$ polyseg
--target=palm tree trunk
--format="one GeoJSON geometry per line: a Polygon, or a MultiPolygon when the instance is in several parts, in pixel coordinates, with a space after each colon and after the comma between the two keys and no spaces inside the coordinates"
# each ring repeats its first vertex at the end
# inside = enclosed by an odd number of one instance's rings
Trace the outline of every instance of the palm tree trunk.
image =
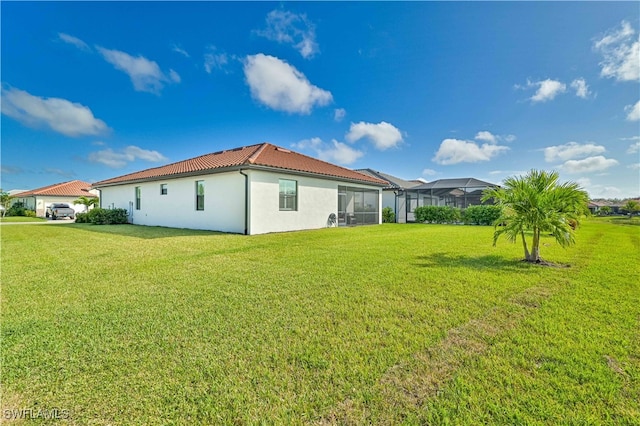
{"type": "Polygon", "coordinates": [[[539,228],[535,227],[533,231],[533,236],[532,249],[530,261],[533,262],[539,262],[540,260],[539,254],[540,232],[539,228]]]}
{"type": "Polygon", "coordinates": [[[525,231],[521,230],[521,236],[524,250],[525,256],[525,258],[528,262],[530,259],[530,255],[526,241],[524,232],[525,231]]]}

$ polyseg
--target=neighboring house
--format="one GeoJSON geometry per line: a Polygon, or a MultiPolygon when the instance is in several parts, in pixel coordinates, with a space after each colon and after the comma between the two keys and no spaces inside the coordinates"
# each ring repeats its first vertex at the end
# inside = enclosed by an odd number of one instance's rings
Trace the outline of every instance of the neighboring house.
{"type": "Polygon", "coordinates": [[[607,201],[589,201],[588,206],[588,208],[591,213],[591,214],[596,215],[599,213],[601,208],[605,206],[611,207],[611,203],[605,202],[607,201]]]}
{"type": "Polygon", "coordinates": [[[101,208],[126,208],[132,224],[211,230],[252,235],[257,234],[337,226],[381,223],[381,188],[387,185],[384,181],[267,143],[263,143],[214,153],[97,182],[92,186],[100,191],[101,208]]]}
{"type": "Polygon", "coordinates": [[[413,213],[416,207],[423,206],[450,206],[460,208],[465,208],[469,206],[482,204],[481,199],[484,189],[498,185],[472,178],[442,179],[431,182],[408,181],[380,172],[370,169],[359,169],[358,171],[383,180],[387,182],[387,186],[383,190],[383,207],[390,207],[394,210],[397,224],[415,221],[413,213]]]}
{"type": "Polygon", "coordinates": [[[623,208],[625,203],[630,200],[635,201],[640,203],[640,198],[632,199],[626,199],[619,201],[614,201],[603,199],[590,200],[588,204],[588,208],[593,215],[600,213],[601,208],[606,206],[610,208],[610,214],[617,215],[621,214],[626,213],[623,208]]]}
{"type": "Polygon", "coordinates": [[[13,200],[14,202],[22,202],[25,208],[35,210],[37,217],[45,217],[47,207],[54,203],[66,203],[78,213],[86,210],[85,205],[74,205],[72,202],[82,196],[89,197],[97,197],[97,191],[91,188],[91,183],[76,180],[65,182],[55,184],[32,190],[16,193],[13,200]]]}
{"type": "Polygon", "coordinates": [[[414,221],[413,213],[414,207],[434,205],[435,206],[449,206],[463,209],[473,205],[479,205],[484,204],[481,200],[483,191],[488,188],[493,187],[497,187],[498,185],[473,178],[457,178],[453,179],[441,179],[416,186],[411,189],[411,193],[406,196],[411,197],[407,201],[407,221],[414,221]]]}
{"type": "Polygon", "coordinates": [[[364,169],[357,169],[356,171],[384,181],[388,184],[382,190],[382,208],[389,207],[393,209],[397,223],[406,223],[407,216],[406,191],[422,184],[420,181],[408,181],[385,173],[368,168],[364,169]]]}

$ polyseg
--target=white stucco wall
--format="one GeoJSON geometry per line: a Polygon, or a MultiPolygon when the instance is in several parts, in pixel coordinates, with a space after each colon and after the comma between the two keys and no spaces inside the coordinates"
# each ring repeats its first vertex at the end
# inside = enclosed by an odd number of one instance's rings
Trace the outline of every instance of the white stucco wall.
{"type": "Polygon", "coordinates": [[[399,214],[398,208],[400,207],[396,205],[396,196],[394,190],[382,190],[382,208],[389,207],[393,210],[395,214],[396,222],[399,222],[400,220],[404,220],[404,214],[399,214]]]}
{"type": "Polygon", "coordinates": [[[101,207],[106,208],[123,208],[129,211],[132,202],[132,223],[141,225],[210,230],[235,233],[244,233],[244,177],[237,172],[231,172],[202,176],[198,176],[122,185],[101,188],[101,207]],[[204,180],[205,189],[204,210],[200,211],[196,210],[196,186],[195,181],[204,180]],[[141,190],[140,210],[135,209],[135,186],[140,186],[141,190]],[[162,196],[160,190],[161,184],[167,184],[167,194],[162,196]]]}
{"type": "MultiPolygon", "coordinates": [[[[122,185],[101,188],[101,208],[123,208],[129,211],[133,202],[133,223],[142,225],[211,230],[236,233],[244,233],[245,219],[245,177],[238,171],[224,173],[122,185]],[[205,180],[205,211],[196,211],[195,182],[199,180],[205,180]],[[135,186],[141,187],[141,210],[135,210],[135,186]],[[167,183],[167,195],[160,195],[160,185],[167,183]]],[[[338,214],[338,185],[376,189],[376,187],[276,172],[257,170],[243,170],[248,176],[249,190],[248,233],[253,235],[268,233],[322,228],[327,226],[330,213],[338,214]],[[298,184],[297,203],[297,211],[279,211],[279,179],[295,180],[298,184]]],[[[379,201],[381,212],[382,196],[379,201]]]]}
{"type": "Polygon", "coordinates": [[[250,217],[249,232],[253,234],[322,228],[327,226],[328,218],[331,213],[337,214],[337,192],[338,182],[323,179],[279,173],[252,170],[247,172],[250,177],[250,217]],[[297,181],[297,211],[279,211],[279,179],[287,179],[297,181]]]}
{"type": "MultiPolygon", "coordinates": [[[[329,215],[333,213],[337,215],[338,209],[338,186],[361,187],[371,189],[379,189],[374,187],[304,176],[255,170],[246,171],[250,178],[250,214],[249,233],[253,234],[323,228],[328,226],[329,215]],[[297,180],[298,188],[297,211],[279,211],[279,179],[297,180]]],[[[378,201],[381,205],[381,196],[378,201]]]]}

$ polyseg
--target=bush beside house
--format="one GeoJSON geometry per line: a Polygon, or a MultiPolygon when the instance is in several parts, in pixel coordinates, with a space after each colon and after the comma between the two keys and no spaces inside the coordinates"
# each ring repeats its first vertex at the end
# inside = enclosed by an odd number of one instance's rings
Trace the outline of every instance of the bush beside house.
{"type": "Polygon", "coordinates": [[[86,213],[78,213],[76,216],[76,223],[89,223],[97,225],[101,225],[124,224],[128,223],[127,211],[124,209],[109,209],[95,208],[86,213]]]}
{"type": "Polygon", "coordinates": [[[417,207],[414,212],[416,222],[423,223],[435,223],[439,224],[464,222],[465,224],[484,225],[491,225],[501,216],[501,207],[493,205],[475,205],[470,206],[463,210],[448,206],[425,206],[417,207]]]}

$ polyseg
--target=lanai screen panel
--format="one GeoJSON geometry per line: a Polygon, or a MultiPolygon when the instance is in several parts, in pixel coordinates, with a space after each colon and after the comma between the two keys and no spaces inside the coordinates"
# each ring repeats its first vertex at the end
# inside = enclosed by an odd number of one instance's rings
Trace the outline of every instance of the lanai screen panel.
{"type": "Polygon", "coordinates": [[[338,221],[339,225],[348,225],[379,224],[379,191],[345,186],[338,186],[338,221]]]}

